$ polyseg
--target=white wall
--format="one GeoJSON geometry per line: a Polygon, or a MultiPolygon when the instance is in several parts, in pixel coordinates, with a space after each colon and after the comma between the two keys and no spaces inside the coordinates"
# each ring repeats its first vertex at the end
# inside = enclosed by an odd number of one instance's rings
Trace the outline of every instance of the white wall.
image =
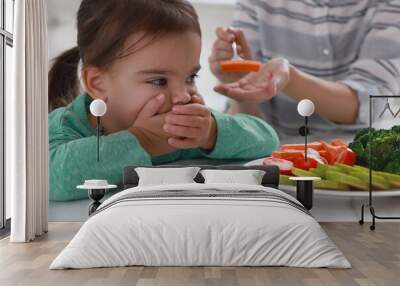
{"type": "Polygon", "coordinates": [[[65,50],[70,48],[76,45],[76,14],[79,8],[80,0],[71,0],[67,1],[63,0],[47,0],[47,12],[48,24],[49,46],[49,55],[50,59],[52,59],[65,50]]]}
{"type": "MultiPolygon", "coordinates": [[[[233,4],[221,4],[225,0],[214,1],[219,4],[208,4],[213,1],[200,0],[192,1],[199,15],[203,34],[203,43],[201,59],[202,70],[199,75],[198,84],[199,90],[206,100],[207,105],[218,110],[224,110],[227,99],[226,98],[215,93],[213,89],[217,81],[210,71],[208,63],[208,59],[213,43],[215,40],[215,29],[219,26],[229,26],[232,20],[233,8],[233,4]],[[207,3],[199,3],[203,1],[207,3]]],[[[233,2],[228,0],[227,0],[226,3],[233,2]]]]}
{"type": "MultiPolygon", "coordinates": [[[[213,87],[217,82],[209,70],[208,63],[208,58],[215,36],[214,31],[218,25],[226,26],[230,25],[233,9],[233,4],[235,0],[191,0],[199,15],[203,33],[203,51],[201,57],[201,64],[203,68],[199,74],[198,85],[200,92],[204,97],[208,106],[218,110],[224,110],[226,99],[213,91],[213,87]]],[[[79,7],[80,0],[47,0],[48,14],[49,42],[50,59],[52,59],[65,50],[70,48],[76,45],[76,13],[79,7]]]]}

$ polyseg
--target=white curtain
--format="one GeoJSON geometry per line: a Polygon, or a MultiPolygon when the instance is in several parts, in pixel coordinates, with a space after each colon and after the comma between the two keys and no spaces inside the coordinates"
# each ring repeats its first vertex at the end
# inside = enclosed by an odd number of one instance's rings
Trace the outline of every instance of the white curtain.
{"type": "Polygon", "coordinates": [[[47,122],[48,106],[48,85],[47,81],[48,63],[48,51],[45,0],[16,0],[15,5],[14,57],[13,90],[10,97],[6,98],[6,187],[11,189],[11,233],[10,242],[28,242],[48,231],[48,126],[47,122]]]}

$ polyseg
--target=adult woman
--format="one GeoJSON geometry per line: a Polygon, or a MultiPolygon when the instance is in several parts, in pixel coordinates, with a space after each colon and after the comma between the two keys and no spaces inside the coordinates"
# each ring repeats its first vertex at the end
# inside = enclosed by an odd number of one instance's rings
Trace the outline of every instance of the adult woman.
{"type": "Polygon", "coordinates": [[[299,140],[294,136],[301,124],[301,120],[296,111],[296,103],[305,97],[314,101],[317,113],[312,119],[312,135],[317,139],[340,136],[351,137],[355,130],[368,124],[368,110],[369,94],[400,94],[400,1],[350,0],[293,0],[289,1],[247,0],[240,0],[237,6],[232,28],[218,28],[217,37],[210,60],[211,71],[221,80],[222,84],[216,87],[216,91],[232,98],[230,113],[249,113],[263,117],[277,129],[283,142],[299,140]],[[236,43],[238,55],[245,59],[254,59],[267,63],[259,74],[221,74],[219,67],[220,61],[232,59],[234,52],[233,43],[236,43]]]}

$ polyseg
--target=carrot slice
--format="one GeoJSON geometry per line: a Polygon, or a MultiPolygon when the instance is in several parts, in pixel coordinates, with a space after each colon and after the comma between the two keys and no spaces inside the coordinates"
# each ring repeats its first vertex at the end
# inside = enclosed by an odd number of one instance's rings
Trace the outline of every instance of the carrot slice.
{"type": "Polygon", "coordinates": [[[327,151],[326,155],[325,159],[326,158],[329,164],[333,164],[338,162],[338,157],[339,159],[342,154],[342,153],[347,151],[347,147],[343,146],[334,146],[324,141],[321,141],[322,144],[325,151],[326,150],[327,151]]]}
{"type": "Polygon", "coordinates": [[[327,159],[327,151],[325,150],[319,150],[318,152],[320,156],[326,159],[327,159]]]}
{"type": "Polygon", "coordinates": [[[284,159],[293,162],[297,161],[299,159],[304,158],[304,151],[300,150],[294,150],[296,149],[288,150],[290,149],[283,151],[276,151],[272,153],[272,158],[279,159],[284,159]]]}
{"type": "Polygon", "coordinates": [[[331,142],[331,145],[336,146],[343,146],[347,147],[348,145],[344,140],[337,138],[335,140],[334,138],[331,142]]]}
{"type": "MultiPolygon", "coordinates": [[[[285,144],[281,146],[280,149],[281,150],[285,151],[286,150],[303,150],[304,152],[305,146],[304,144],[285,144]]],[[[308,148],[315,149],[313,150],[319,151],[323,149],[323,147],[322,143],[318,142],[311,142],[307,144],[308,148]]]]}
{"type": "Polygon", "coordinates": [[[260,62],[248,60],[238,60],[234,61],[225,61],[221,62],[221,71],[224,72],[258,72],[261,68],[262,64],[260,62]]]}

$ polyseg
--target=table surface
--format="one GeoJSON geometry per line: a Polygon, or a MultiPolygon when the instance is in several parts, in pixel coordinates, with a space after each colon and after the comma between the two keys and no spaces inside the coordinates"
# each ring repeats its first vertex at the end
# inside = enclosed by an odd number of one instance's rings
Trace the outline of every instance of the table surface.
{"type": "MultiPolygon", "coordinates": [[[[358,221],[359,211],[360,206],[364,203],[368,196],[368,192],[346,192],[322,190],[315,190],[314,206],[311,212],[318,221],[358,221]]],[[[88,210],[91,200],[87,199],[78,201],[64,202],[49,202],[49,221],[58,222],[81,222],[86,220],[88,216],[88,210]]],[[[397,197],[392,197],[386,196],[383,191],[377,196],[375,200],[379,208],[383,210],[385,215],[395,212],[400,212],[400,190],[395,192],[397,197]]],[[[244,164],[248,161],[238,160],[212,160],[203,158],[201,159],[187,160],[170,163],[165,165],[179,164],[183,165],[233,165],[244,164]]],[[[280,189],[289,194],[295,197],[295,187],[285,186],[280,186],[280,189]]],[[[105,196],[105,199],[116,193],[114,191],[108,191],[105,196]]],[[[389,195],[394,195],[394,192],[389,195]]]]}

